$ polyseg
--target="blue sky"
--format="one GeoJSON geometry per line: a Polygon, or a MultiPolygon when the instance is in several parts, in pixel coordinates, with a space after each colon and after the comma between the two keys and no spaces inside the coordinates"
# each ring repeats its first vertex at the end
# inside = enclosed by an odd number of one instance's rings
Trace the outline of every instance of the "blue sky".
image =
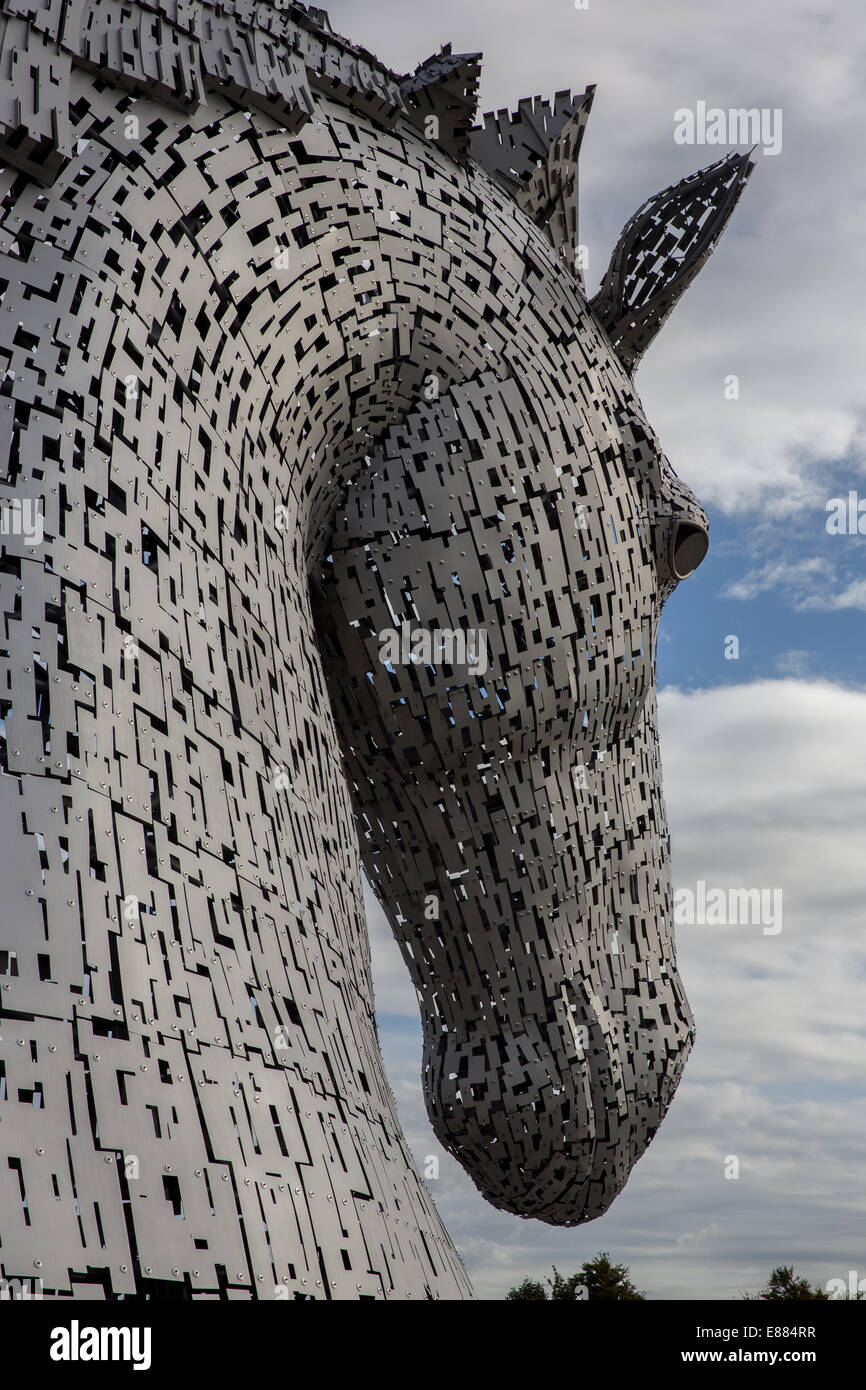
{"type": "MultiPolygon", "coordinates": [[[[826,506],[812,506],[799,515],[774,522],[729,516],[710,504],[711,548],[701,568],[673,594],[665,610],[658,654],[660,684],[689,689],[788,675],[812,675],[866,686],[866,606],[833,608],[834,603],[866,575],[866,536],[832,535],[826,532],[826,506]],[[725,658],[726,638],[732,635],[739,639],[739,658],[725,658]],[[747,596],[757,584],[764,585],[751,597],[747,596]]],[[[851,474],[839,478],[839,489],[827,497],[847,496],[851,474]]]]}
{"type": "Polygon", "coordinates": [[[707,105],[779,109],[783,118],[781,151],[756,155],[756,170],[722,242],[649,351],[636,380],[648,416],[674,467],[706,506],[711,522],[710,555],[666,607],[659,648],[662,751],[676,886],[779,887],[784,894],[784,926],[775,937],[743,926],[680,928],[680,969],[697,1019],[698,1040],[670,1114],[608,1214],[585,1227],[565,1232],[496,1212],[436,1144],[424,1112],[420,1075],[420,1033],[411,986],[378,906],[369,902],[379,1026],[388,1073],[415,1157],[440,1156],[440,1177],[428,1184],[481,1298],[496,1298],[525,1276],[572,1270],[601,1248],[630,1265],[636,1282],[653,1298],[724,1299],[761,1286],[773,1266],[784,1261],[817,1282],[866,1272],[866,1084],[866,834],[866,536],[827,534],[827,503],[853,490],[866,499],[863,228],[866,224],[864,29],[858,0],[818,8],[806,0],[732,0],[722,9],[685,0],[594,0],[581,12],[568,0],[438,0],[336,0],[328,7],[334,27],[405,72],[450,40],[456,51],[484,51],[481,110],[516,105],[518,98],[599,83],[581,157],[581,240],[589,247],[588,287],[597,285],[622,224],[647,197],[724,152],[675,143],[674,111],[707,105]],[[739,638],[739,660],[724,659],[725,638],[739,638]],[[735,374],[739,399],[725,399],[724,382],[735,374]],[[723,1176],[728,1157],[739,1159],[739,1179],[723,1176]]]}

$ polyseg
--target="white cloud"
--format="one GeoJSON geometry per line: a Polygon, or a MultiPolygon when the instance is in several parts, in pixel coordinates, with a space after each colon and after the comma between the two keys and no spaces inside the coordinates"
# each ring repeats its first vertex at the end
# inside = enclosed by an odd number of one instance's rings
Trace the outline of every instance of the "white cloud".
{"type": "MultiPolygon", "coordinates": [[[[770,592],[796,612],[827,612],[851,609],[866,610],[866,579],[849,579],[851,569],[862,562],[866,549],[859,536],[851,545],[844,540],[830,547],[824,556],[804,555],[795,559],[788,558],[804,540],[803,532],[781,530],[776,536],[768,538],[766,525],[752,527],[739,541],[751,557],[766,555],[769,548],[778,552],[725,585],[718,597],[749,602],[770,592]]],[[[780,669],[781,674],[806,675],[801,664],[800,668],[780,669]]]]}
{"type": "Polygon", "coordinates": [[[779,675],[803,679],[810,673],[810,668],[816,654],[808,650],[792,649],[778,655],[775,660],[776,671],[779,675]]]}
{"type": "Polygon", "coordinates": [[[866,611],[866,580],[858,580],[849,585],[843,592],[835,596],[831,601],[830,606],[835,609],[855,608],[866,611]]]}
{"type": "Polygon", "coordinates": [[[726,586],[721,597],[749,601],[764,592],[781,589],[795,607],[814,599],[823,580],[824,587],[834,574],[834,569],[828,560],[820,557],[810,557],[794,561],[777,559],[769,562],[726,586]]]}

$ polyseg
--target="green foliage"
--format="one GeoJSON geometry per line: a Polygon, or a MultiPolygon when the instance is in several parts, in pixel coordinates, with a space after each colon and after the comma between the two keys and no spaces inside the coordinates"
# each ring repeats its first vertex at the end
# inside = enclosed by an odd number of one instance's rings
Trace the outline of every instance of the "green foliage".
{"type": "Polygon", "coordinates": [[[506,1300],[517,1301],[547,1301],[547,1293],[543,1283],[525,1278],[520,1285],[512,1288],[506,1295],[506,1300]]]}
{"type": "Polygon", "coordinates": [[[829,1294],[816,1286],[811,1286],[804,1277],[795,1277],[793,1266],[778,1266],[772,1272],[766,1285],[756,1296],[757,1300],[770,1301],[793,1301],[812,1300],[829,1301],[829,1294]]]}
{"type": "Polygon", "coordinates": [[[589,1300],[621,1300],[630,1301],[645,1300],[645,1294],[639,1291],[630,1280],[628,1266],[623,1264],[611,1264],[607,1251],[597,1255],[595,1259],[584,1263],[577,1278],[587,1288],[589,1300]]]}
{"type": "Polygon", "coordinates": [[[553,1266],[553,1278],[547,1278],[544,1283],[527,1278],[508,1292],[505,1299],[513,1301],[531,1301],[644,1300],[646,1296],[636,1288],[630,1279],[628,1265],[612,1264],[607,1252],[601,1252],[593,1259],[585,1262],[577,1273],[566,1278],[553,1266]],[[545,1284],[551,1289],[548,1295],[545,1284]]]}

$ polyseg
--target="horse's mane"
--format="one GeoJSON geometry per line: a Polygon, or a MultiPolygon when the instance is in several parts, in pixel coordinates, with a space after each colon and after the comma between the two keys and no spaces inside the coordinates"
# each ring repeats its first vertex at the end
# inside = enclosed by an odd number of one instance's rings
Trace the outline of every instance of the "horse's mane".
{"type": "MultiPolygon", "coordinates": [[[[520,100],[515,110],[476,115],[481,54],[453,54],[448,44],[407,75],[397,75],[370,52],[333,32],[325,10],[292,2],[282,6],[238,0],[75,0],[36,9],[31,0],[4,0],[0,9],[0,161],[49,186],[72,155],[76,140],[69,105],[71,71],[81,68],[104,81],[192,113],[207,103],[209,91],[264,113],[294,133],[315,117],[319,97],[339,101],[387,131],[410,128],[458,162],[482,168],[547,235],[579,284],[583,285],[577,221],[579,153],[595,89],[520,100]],[[25,62],[36,80],[21,80],[25,62]]],[[[593,305],[621,360],[630,371],[709,255],[724,228],[752,167],[748,155],[730,155],[648,200],[625,228],[593,305]]]]}

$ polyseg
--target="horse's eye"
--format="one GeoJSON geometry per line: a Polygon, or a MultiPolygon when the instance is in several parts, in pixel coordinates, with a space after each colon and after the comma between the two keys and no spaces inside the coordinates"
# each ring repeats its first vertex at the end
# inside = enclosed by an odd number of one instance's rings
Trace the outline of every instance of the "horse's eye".
{"type": "Polygon", "coordinates": [[[697,569],[707,553],[709,540],[704,528],[691,522],[677,521],[672,528],[670,546],[670,563],[674,576],[678,579],[683,579],[697,569]]]}

